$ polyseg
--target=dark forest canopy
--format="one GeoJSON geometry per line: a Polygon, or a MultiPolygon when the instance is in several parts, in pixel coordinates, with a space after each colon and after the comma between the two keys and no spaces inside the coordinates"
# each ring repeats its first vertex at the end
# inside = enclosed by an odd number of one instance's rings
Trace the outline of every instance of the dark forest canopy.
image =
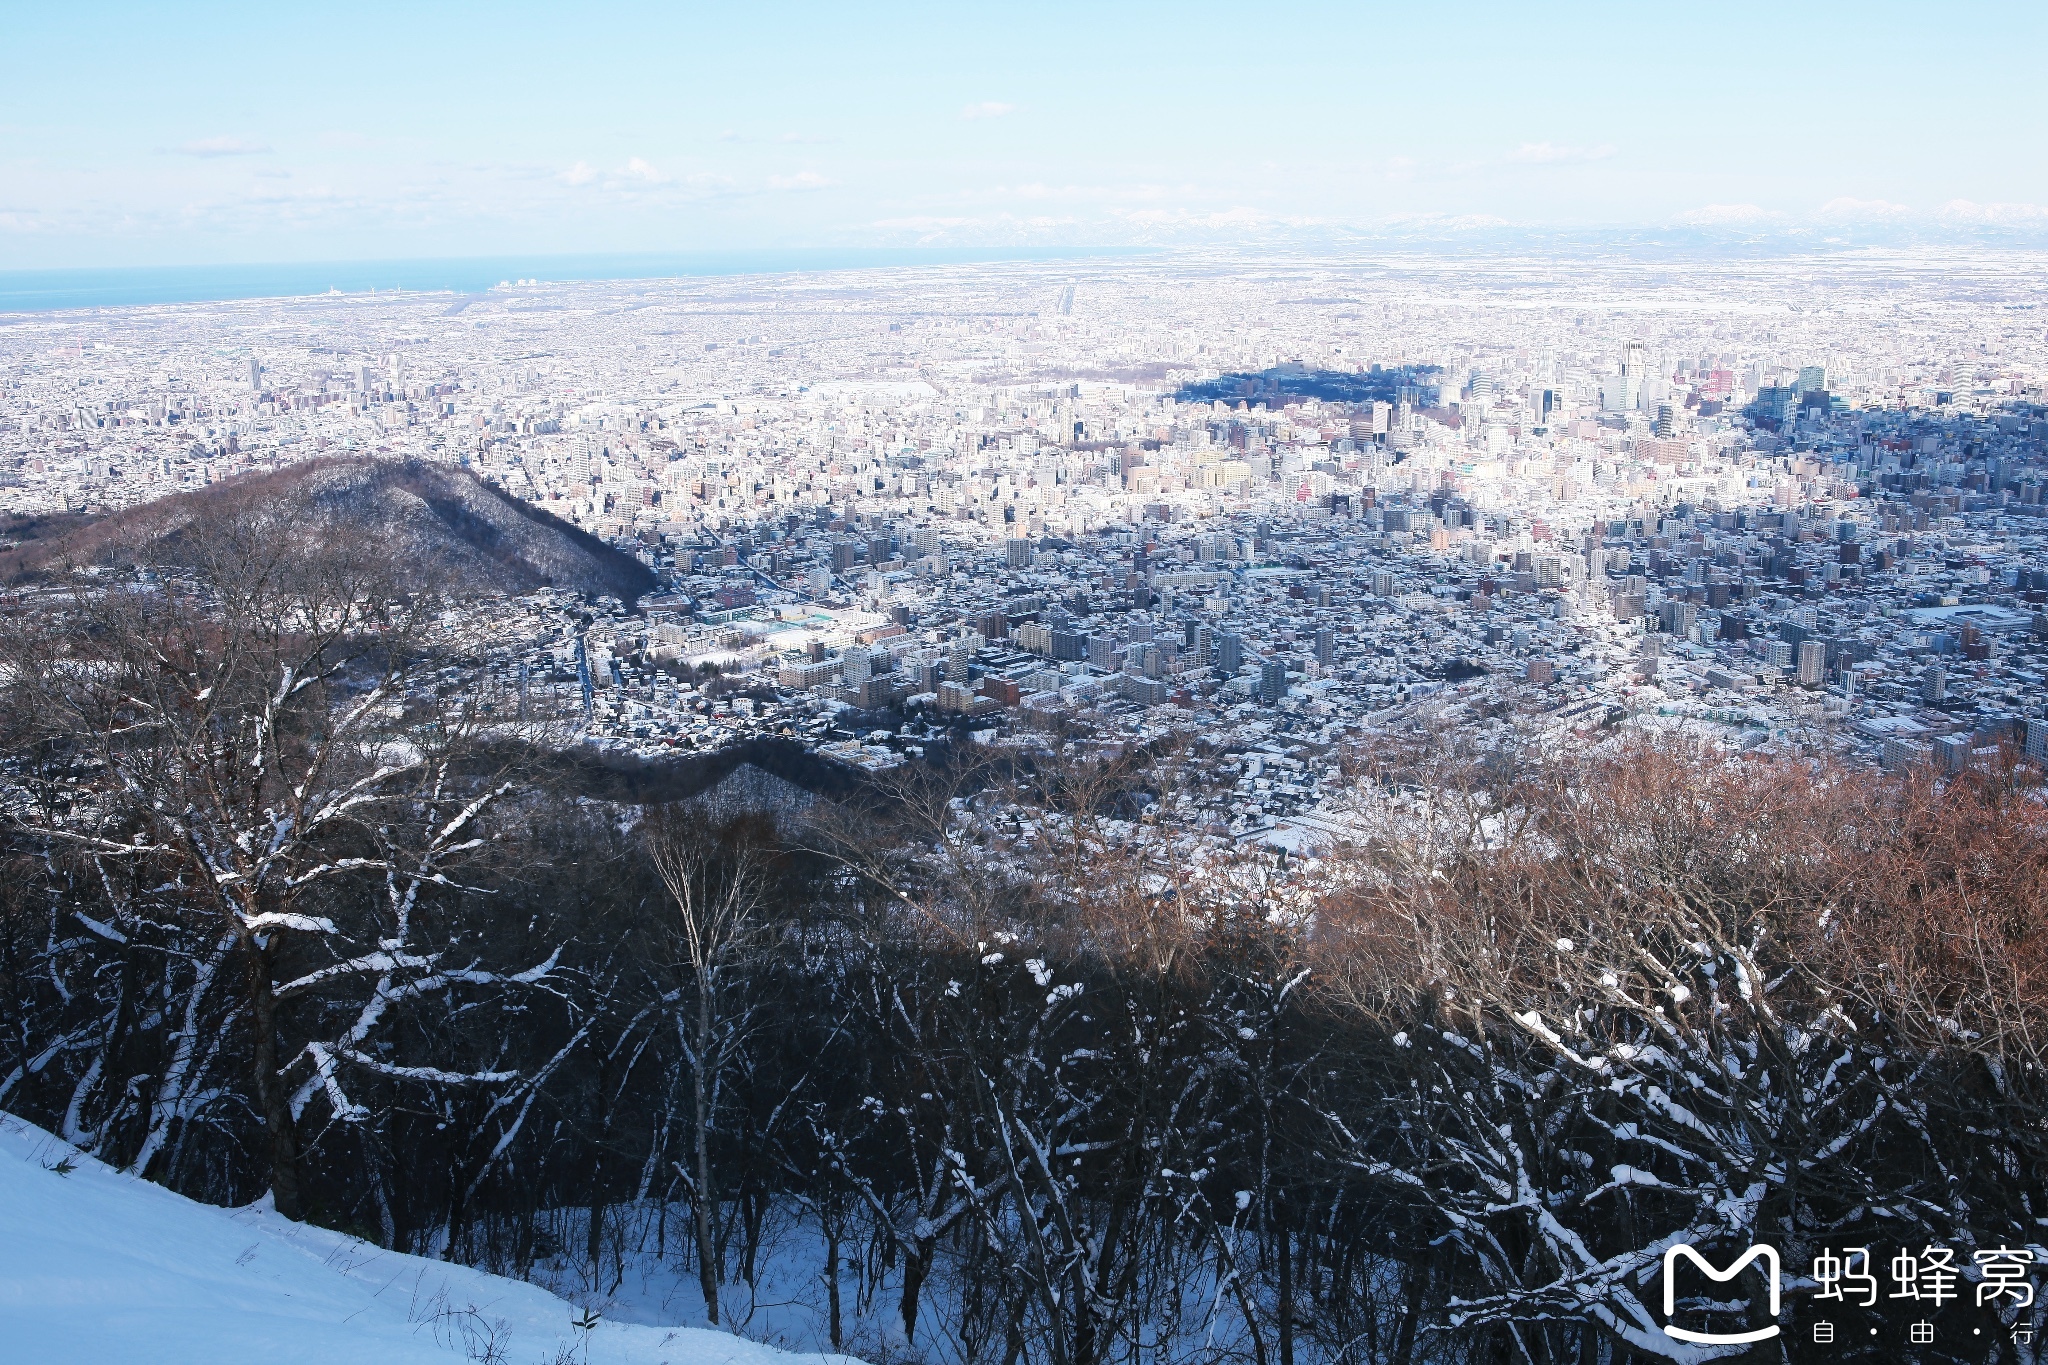
{"type": "Polygon", "coordinates": [[[1424,387],[1434,394],[1435,378],[1442,368],[1433,364],[1384,368],[1376,364],[1363,372],[1311,369],[1296,365],[1284,365],[1256,373],[1232,373],[1182,386],[1173,396],[1179,402],[1208,403],[1216,401],[1278,404],[1290,399],[1309,398],[1338,403],[1396,402],[1403,388],[1424,387]]]}

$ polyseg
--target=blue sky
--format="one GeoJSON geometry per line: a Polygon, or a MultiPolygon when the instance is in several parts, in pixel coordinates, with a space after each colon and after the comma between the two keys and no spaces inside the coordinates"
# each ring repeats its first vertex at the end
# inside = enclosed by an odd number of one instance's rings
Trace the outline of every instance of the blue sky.
{"type": "Polygon", "coordinates": [[[378,4],[320,6],[43,4],[4,0],[5,78],[0,80],[0,268],[555,252],[682,251],[742,247],[1260,240],[1278,234],[1486,220],[1537,226],[1899,224],[2047,228],[2048,4],[1345,5],[378,4]]]}

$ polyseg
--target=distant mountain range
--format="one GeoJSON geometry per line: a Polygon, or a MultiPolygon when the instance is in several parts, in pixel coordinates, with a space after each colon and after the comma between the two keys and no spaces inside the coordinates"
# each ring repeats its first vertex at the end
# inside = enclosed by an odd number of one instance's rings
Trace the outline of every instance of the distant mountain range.
{"type": "MultiPolygon", "coordinates": [[[[1602,226],[1518,222],[1488,214],[1417,214],[1377,219],[1282,215],[1242,208],[1219,212],[1159,212],[1113,219],[996,216],[899,220],[892,231],[927,248],[959,248],[970,242],[1050,250],[1088,245],[1110,249],[1343,256],[1412,253],[1434,257],[1539,255],[1547,259],[1665,261],[1699,259],[1768,259],[1870,250],[2048,249],[2048,208],[2026,205],[1952,203],[1935,213],[1909,213],[1875,200],[1869,205],[1842,204],[1802,217],[1749,204],[1710,204],[1689,210],[1661,223],[1602,226]]],[[[1091,263],[1076,262],[1076,272],[1087,271],[1091,263]]]]}
{"type": "Polygon", "coordinates": [[[639,561],[546,511],[504,493],[456,466],[415,461],[338,458],[313,460],[273,472],[248,474],[93,519],[61,518],[22,520],[1,529],[19,542],[0,554],[0,581],[22,581],[86,565],[188,563],[195,540],[210,521],[282,512],[281,524],[309,526],[324,534],[380,542],[391,559],[461,594],[522,593],[548,586],[594,596],[608,594],[630,602],[655,587],[654,573],[639,561]]]}

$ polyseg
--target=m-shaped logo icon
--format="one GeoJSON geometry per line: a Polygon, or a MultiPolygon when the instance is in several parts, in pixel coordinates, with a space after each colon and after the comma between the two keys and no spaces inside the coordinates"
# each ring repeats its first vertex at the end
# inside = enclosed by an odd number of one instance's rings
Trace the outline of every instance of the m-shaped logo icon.
{"type": "Polygon", "coordinates": [[[1720,1284],[1731,1281],[1753,1262],[1762,1261],[1768,1284],[1770,1316],[1775,1319],[1780,1311],[1781,1299],[1780,1259],[1775,1248],[1765,1244],[1753,1244],[1725,1270],[1717,1268],[1691,1245],[1681,1243],[1666,1249],[1663,1258],[1663,1309],[1667,1322],[1663,1329],[1668,1336],[1688,1342],[1706,1344],[1737,1344],[1758,1342],[1777,1336],[1781,1329],[1776,1323],[1749,1331],[1724,1333],[1702,1332],[1679,1327],[1669,1322],[1676,1314],[1676,1265],[1682,1259],[1690,1261],[1710,1280],[1720,1284]]]}

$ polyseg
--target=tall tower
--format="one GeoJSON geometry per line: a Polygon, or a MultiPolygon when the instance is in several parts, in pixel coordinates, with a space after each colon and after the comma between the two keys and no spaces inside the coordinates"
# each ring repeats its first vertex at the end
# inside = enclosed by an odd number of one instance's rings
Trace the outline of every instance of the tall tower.
{"type": "Polygon", "coordinates": [[[1622,410],[1634,410],[1640,405],[1647,368],[1645,348],[1641,341],[1630,341],[1625,347],[1621,364],[1622,410]]]}

